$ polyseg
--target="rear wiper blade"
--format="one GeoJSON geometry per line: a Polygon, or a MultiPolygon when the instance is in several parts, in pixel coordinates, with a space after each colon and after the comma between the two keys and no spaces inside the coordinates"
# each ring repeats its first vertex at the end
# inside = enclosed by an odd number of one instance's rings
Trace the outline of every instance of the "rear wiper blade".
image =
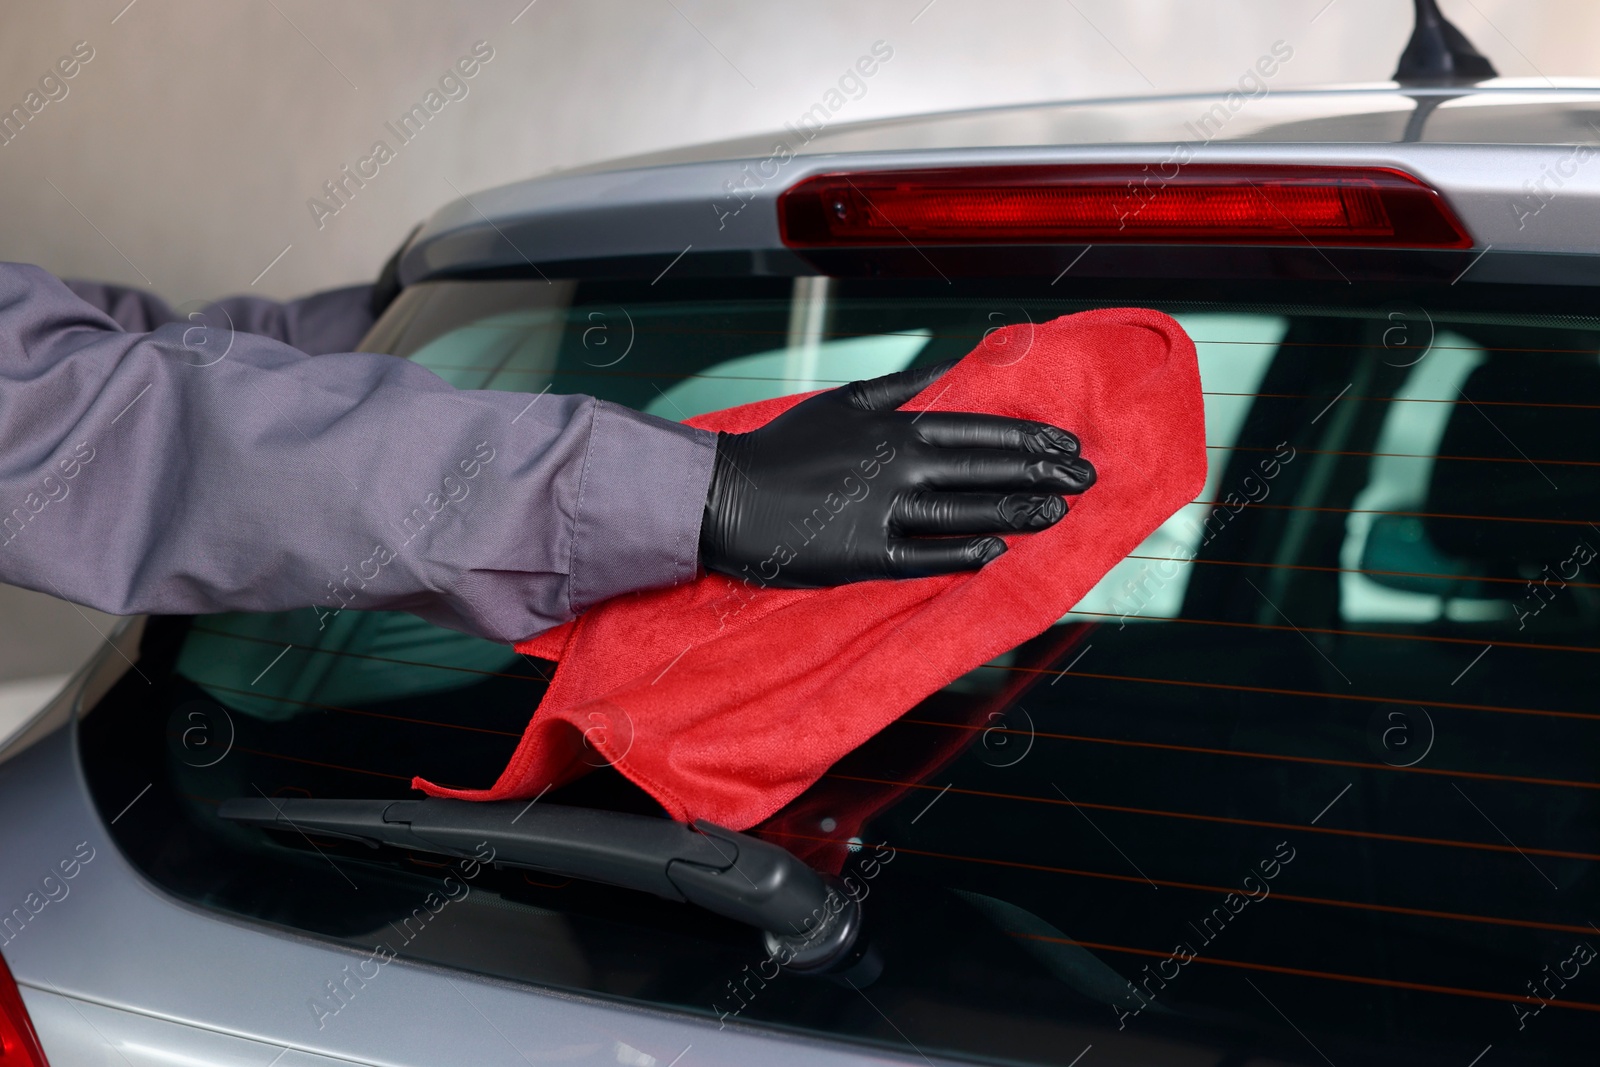
{"type": "Polygon", "coordinates": [[[465,858],[485,843],[493,850],[493,866],[521,868],[651,893],[665,899],[690,903],[762,930],[768,953],[792,972],[803,973],[835,972],[856,962],[861,923],[860,902],[841,891],[838,881],[816,872],[783,848],[702,820],[690,826],[665,819],[577,807],[520,802],[471,802],[438,798],[399,801],[251,797],[225,800],[217,811],[221,818],[242,824],[465,858]]]}

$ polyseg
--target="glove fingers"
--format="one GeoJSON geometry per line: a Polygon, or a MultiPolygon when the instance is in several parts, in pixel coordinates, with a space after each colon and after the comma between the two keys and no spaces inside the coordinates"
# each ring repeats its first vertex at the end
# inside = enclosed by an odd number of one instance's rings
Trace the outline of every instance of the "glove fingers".
{"type": "Polygon", "coordinates": [[[982,536],[965,538],[928,538],[891,540],[888,544],[888,564],[889,578],[915,578],[977,570],[1006,551],[1006,544],[999,537],[982,536]]]}
{"type": "Polygon", "coordinates": [[[941,447],[1006,449],[1036,454],[1060,454],[1075,458],[1079,454],[1080,444],[1076,436],[1065,430],[1042,422],[993,415],[958,412],[930,412],[917,416],[916,427],[925,441],[941,447]]]}
{"type": "Polygon", "coordinates": [[[886,411],[896,409],[911,399],[953,367],[959,361],[953,360],[938,364],[912,368],[878,378],[853,382],[842,387],[851,406],[861,410],[886,411]]]}
{"type": "Polygon", "coordinates": [[[1068,512],[1066,502],[1058,495],[1022,493],[926,493],[909,494],[896,504],[891,519],[895,530],[903,534],[936,535],[962,535],[1042,530],[1055,524],[1068,512]]]}
{"type": "Polygon", "coordinates": [[[929,488],[996,492],[1027,491],[1044,494],[1079,494],[1094,484],[1097,473],[1087,460],[1056,455],[1033,456],[992,450],[963,450],[950,449],[932,451],[925,483],[929,488]]]}

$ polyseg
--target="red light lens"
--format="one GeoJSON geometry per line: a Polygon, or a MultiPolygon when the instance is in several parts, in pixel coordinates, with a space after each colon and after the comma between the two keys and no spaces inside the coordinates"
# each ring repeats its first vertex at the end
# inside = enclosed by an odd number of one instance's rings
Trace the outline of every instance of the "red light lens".
{"type": "Polygon", "coordinates": [[[19,990],[4,960],[0,956],[0,1067],[48,1067],[48,1063],[21,998],[19,990]]]}
{"type": "Polygon", "coordinates": [[[1060,166],[944,169],[823,175],[804,180],[781,195],[778,207],[783,240],[791,247],[1080,243],[1312,244],[1469,249],[1473,242],[1438,193],[1408,174],[1385,168],[1194,165],[1164,175],[1162,166],[1060,166]]]}

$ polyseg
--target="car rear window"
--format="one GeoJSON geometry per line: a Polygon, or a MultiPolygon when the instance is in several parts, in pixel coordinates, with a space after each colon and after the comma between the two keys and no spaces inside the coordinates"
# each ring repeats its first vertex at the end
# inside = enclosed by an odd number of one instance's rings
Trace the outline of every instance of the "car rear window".
{"type": "MultiPolygon", "coordinates": [[[[1092,299],[1032,283],[842,281],[808,278],[613,283],[511,280],[426,283],[407,291],[368,340],[468,388],[591,393],[671,419],[963,355],[996,325],[1038,323],[1090,307],[1140,303],[1173,313],[1198,344],[1211,468],[1204,491],[1127,557],[1057,625],[936,693],[848,757],[755,833],[856,878],[883,973],[870,987],[771,973],[751,931],[680,905],[589,884],[486,869],[438,911],[418,907],[452,870],[437,857],[275,837],[219,822],[215,805],[232,796],[409,798],[411,775],[476,787],[495,780],[556,666],[401,614],[296,612],[150,620],[141,668],[155,686],[120,684],[82,725],[84,758],[97,799],[110,814],[152,779],[152,797],[112,829],[131,857],[168,892],[229,913],[445,966],[703,1016],[922,1053],[1049,1064],[1105,1062],[1586,1063],[1600,1009],[1595,861],[1600,860],[1600,711],[1593,694],[1600,642],[1600,320],[1525,312],[1515,289],[1396,294],[1299,288],[1281,298],[1177,302],[1169,288],[1131,284],[1092,299]]],[[[654,802],[604,765],[545,800],[649,813],[654,802]]],[[[330,1027],[363,1001],[308,989],[307,1017],[330,1027]]]]}

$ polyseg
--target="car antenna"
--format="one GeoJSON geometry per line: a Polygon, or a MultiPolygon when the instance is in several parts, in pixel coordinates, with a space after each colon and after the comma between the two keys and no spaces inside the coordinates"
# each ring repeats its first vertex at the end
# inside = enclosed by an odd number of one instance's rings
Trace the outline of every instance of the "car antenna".
{"type": "Polygon", "coordinates": [[[1499,76],[1494,67],[1440,11],[1435,0],[1415,0],[1415,27],[1392,78],[1402,86],[1468,84],[1499,76]]]}

